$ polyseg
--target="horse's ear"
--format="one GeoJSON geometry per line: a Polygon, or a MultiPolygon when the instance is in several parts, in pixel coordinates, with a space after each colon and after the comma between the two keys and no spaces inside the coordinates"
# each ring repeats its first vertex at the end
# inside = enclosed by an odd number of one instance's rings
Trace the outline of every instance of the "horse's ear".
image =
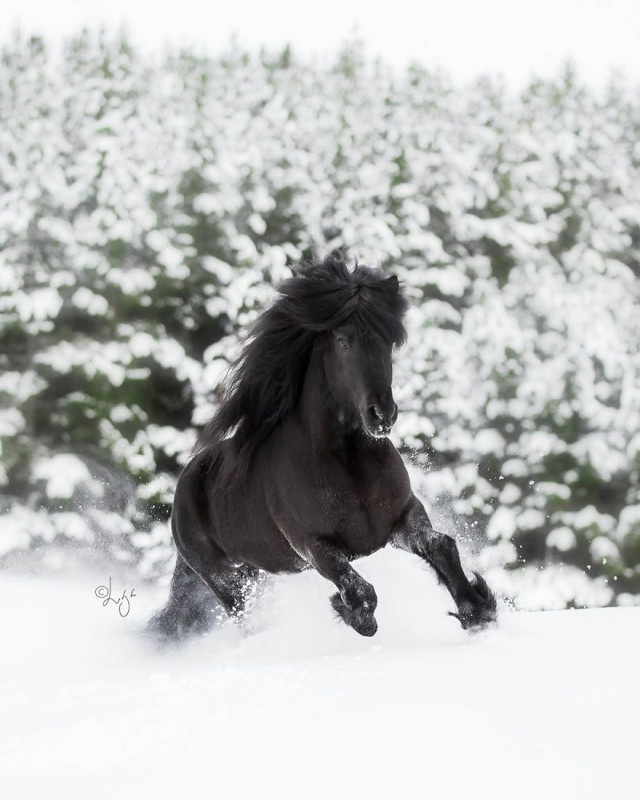
{"type": "Polygon", "coordinates": [[[386,282],[394,289],[397,291],[399,290],[399,282],[397,276],[393,275],[388,278],[386,282]]]}

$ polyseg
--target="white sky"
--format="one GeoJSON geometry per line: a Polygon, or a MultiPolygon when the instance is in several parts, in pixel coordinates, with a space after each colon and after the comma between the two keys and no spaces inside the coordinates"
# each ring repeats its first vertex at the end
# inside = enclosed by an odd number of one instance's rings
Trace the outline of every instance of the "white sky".
{"type": "Polygon", "coordinates": [[[523,82],[532,74],[549,75],[569,58],[577,64],[584,79],[602,84],[612,70],[624,70],[635,82],[640,76],[640,0],[489,0],[387,0],[376,4],[374,0],[318,0],[304,3],[299,0],[180,0],[171,3],[153,0],[0,0],[0,39],[4,39],[17,23],[30,32],[46,33],[56,40],[84,25],[126,25],[134,40],[150,48],[171,41],[201,44],[212,51],[223,46],[234,32],[245,45],[280,46],[289,41],[299,53],[332,51],[356,33],[367,42],[369,54],[380,54],[396,66],[414,58],[429,66],[444,66],[457,80],[466,80],[484,72],[502,72],[515,85],[523,82]]]}

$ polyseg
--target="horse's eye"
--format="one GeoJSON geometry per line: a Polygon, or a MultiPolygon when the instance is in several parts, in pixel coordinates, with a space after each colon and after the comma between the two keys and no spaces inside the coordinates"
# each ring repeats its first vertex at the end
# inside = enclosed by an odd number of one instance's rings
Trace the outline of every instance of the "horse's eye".
{"type": "Polygon", "coordinates": [[[343,336],[339,336],[337,340],[339,345],[341,349],[346,350],[348,350],[350,346],[347,338],[343,336]]]}

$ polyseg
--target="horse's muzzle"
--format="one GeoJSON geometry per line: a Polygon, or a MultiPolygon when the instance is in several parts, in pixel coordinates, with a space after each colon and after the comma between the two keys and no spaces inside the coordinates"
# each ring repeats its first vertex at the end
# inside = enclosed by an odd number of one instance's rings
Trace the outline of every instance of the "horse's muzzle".
{"type": "Polygon", "coordinates": [[[368,433],[375,438],[384,438],[388,436],[398,416],[398,408],[396,403],[392,401],[384,406],[378,402],[369,406],[366,412],[364,422],[368,433]]]}

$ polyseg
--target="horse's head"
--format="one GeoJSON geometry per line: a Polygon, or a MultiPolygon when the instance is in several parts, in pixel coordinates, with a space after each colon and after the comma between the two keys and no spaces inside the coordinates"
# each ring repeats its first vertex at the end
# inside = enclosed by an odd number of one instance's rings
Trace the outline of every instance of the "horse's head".
{"type": "Polygon", "coordinates": [[[325,358],[325,374],[333,394],[362,425],[365,431],[374,438],[387,437],[398,416],[398,407],[394,401],[391,387],[392,373],[392,344],[372,335],[363,335],[355,325],[346,324],[333,330],[328,337],[328,345],[325,358]]]}

